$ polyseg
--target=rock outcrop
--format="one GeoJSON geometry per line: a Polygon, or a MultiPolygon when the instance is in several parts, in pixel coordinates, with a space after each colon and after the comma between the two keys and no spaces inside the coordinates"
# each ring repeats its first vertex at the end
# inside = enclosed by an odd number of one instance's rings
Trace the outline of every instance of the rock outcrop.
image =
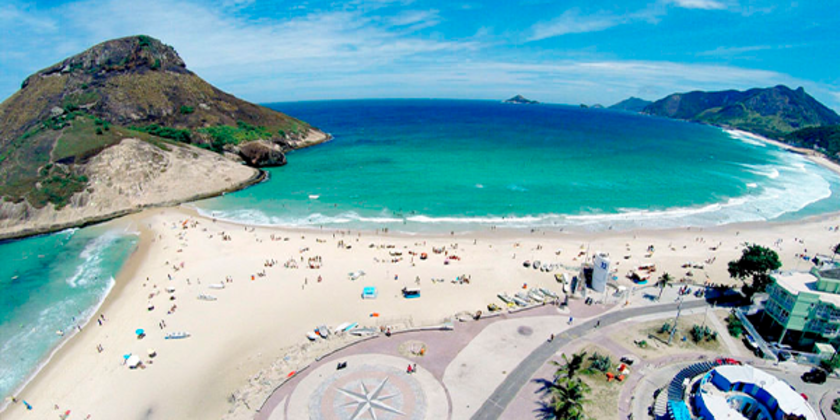
{"type": "Polygon", "coordinates": [[[282,149],[279,145],[263,140],[257,140],[242,145],[239,149],[239,153],[249,165],[262,167],[267,166],[280,166],[286,164],[286,159],[282,149]]]}

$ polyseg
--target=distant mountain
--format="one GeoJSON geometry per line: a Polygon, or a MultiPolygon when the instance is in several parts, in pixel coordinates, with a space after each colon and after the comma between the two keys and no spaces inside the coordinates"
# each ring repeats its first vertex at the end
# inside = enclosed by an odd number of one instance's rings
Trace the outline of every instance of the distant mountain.
{"type": "Polygon", "coordinates": [[[649,105],[653,102],[634,97],[631,97],[627,99],[608,107],[608,109],[625,111],[632,112],[641,112],[649,105]]]}
{"type": "Polygon", "coordinates": [[[758,88],[742,91],[731,90],[716,92],[696,92],[672,94],[645,107],[643,113],[740,129],[769,137],[779,138],[798,129],[840,124],[840,116],[810,96],[801,87],[795,90],[781,85],[771,88],[758,88]]]}
{"type": "Polygon", "coordinates": [[[521,95],[517,95],[513,97],[502,102],[504,103],[521,104],[539,104],[539,102],[538,101],[530,100],[526,98],[521,95]]]}
{"type": "Polygon", "coordinates": [[[174,49],[153,38],[141,35],[107,41],[29,76],[18,91],[0,104],[0,237],[26,232],[36,233],[90,222],[150,205],[179,202],[236,188],[254,180],[259,171],[241,165],[264,166],[285,164],[285,151],[327,140],[328,136],[306,123],[278,112],[239,99],[212,86],[190,71],[174,49]]]}

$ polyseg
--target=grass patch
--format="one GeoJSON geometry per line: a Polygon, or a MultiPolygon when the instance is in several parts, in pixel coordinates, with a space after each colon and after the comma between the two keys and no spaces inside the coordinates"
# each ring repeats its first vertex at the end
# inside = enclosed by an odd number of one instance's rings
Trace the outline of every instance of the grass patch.
{"type": "MultiPolygon", "coordinates": [[[[633,349],[635,353],[644,358],[648,359],[689,352],[702,352],[719,353],[725,350],[720,340],[704,341],[696,343],[692,340],[691,330],[695,324],[703,327],[708,326],[711,332],[715,332],[712,324],[706,319],[704,324],[704,314],[696,314],[694,315],[684,315],[680,317],[677,328],[670,346],[665,344],[668,340],[674,319],[673,317],[640,323],[630,323],[612,339],[629,349],[633,349]],[[644,348],[635,344],[644,340],[647,344],[644,348]],[[663,328],[666,323],[669,328],[663,328]]],[[[716,316],[716,313],[708,313],[708,317],[716,316]]]]}
{"type": "Polygon", "coordinates": [[[80,161],[93,156],[108,146],[118,143],[124,137],[114,130],[111,130],[110,124],[91,116],[76,117],[68,127],[64,129],[55,146],[52,153],[52,161],[62,161],[69,160],[75,162],[80,161]]]}
{"type": "Polygon", "coordinates": [[[618,418],[618,411],[619,397],[624,383],[616,380],[608,381],[606,373],[600,369],[605,366],[593,366],[598,364],[598,360],[610,359],[607,371],[617,374],[617,369],[619,365],[617,356],[599,347],[592,345],[581,350],[588,352],[581,373],[581,378],[591,390],[588,396],[588,402],[584,404],[584,412],[588,418],[595,419],[618,418]],[[597,354],[598,359],[594,358],[597,354]]]}
{"type": "Polygon", "coordinates": [[[173,140],[179,142],[190,143],[192,138],[192,134],[190,130],[184,129],[178,129],[161,126],[157,124],[153,124],[145,126],[129,126],[128,129],[135,131],[150,134],[159,137],[173,140]]]}

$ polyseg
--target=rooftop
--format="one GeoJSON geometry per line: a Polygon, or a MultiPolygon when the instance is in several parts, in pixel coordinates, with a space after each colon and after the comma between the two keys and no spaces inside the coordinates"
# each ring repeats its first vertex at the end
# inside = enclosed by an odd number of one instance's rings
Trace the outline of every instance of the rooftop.
{"type": "Polygon", "coordinates": [[[789,292],[797,295],[801,292],[814,294],[819,296],[820,301],[832,304],[840,309],[840,295],[836,294],[819,291],[816,287],[817,283],[817,278],[809,272],[788,271],[773,274],[773,278],[775,279],[777,284],[789,292]]]}

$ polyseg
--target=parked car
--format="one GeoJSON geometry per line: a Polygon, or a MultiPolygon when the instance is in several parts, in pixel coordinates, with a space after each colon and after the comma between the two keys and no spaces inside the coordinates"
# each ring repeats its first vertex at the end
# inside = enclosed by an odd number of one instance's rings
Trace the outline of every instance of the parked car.
{"type": "Polygon", "coordinates": [[[792,354],[786,350],[780,350],[777,354],[779,361],[783,361],[782,362],[790,360],[792,358],[792,354]]]}
{"type": "Polygon", "coordinates": [[[754,351],[758,348],[758,345],[754,338],[749,334],[744,334],[743,341],[746,347],[751,350],[754,351]]]}
{"type": "Polygon", "coordinates": [[[817,368],[813,368],[808,372],[804,373],[801,378],[804,382],[809,383],[822,384],[826,382],[827,378],[827,374],[824,369],[817,368]]]}

